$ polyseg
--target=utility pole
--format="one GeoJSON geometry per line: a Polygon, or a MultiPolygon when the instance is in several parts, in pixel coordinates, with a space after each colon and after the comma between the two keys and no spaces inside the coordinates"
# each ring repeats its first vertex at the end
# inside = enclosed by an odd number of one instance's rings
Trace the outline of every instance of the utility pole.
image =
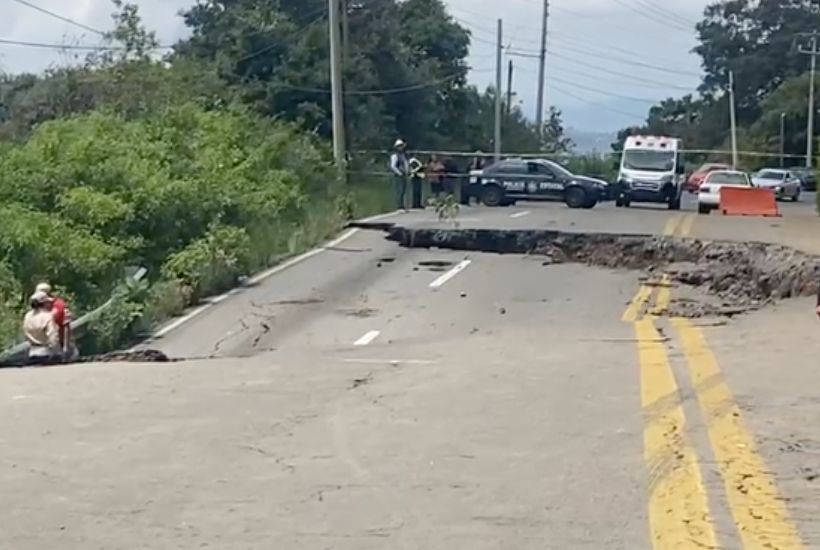
{"type": "Polygon", "coordinates": [[[502,101],[501,97],[502,93],[502,81],[503,33],[503,23],[501,19],[498,19],[497,26],[497,55],[496,78],[495,104],[494,158],[497,163],[501,157],[501,139],[502,101]]]}
{"type": "Polygon", "coordinates": [[[780,165],[782,169],[785,165],[785,123],[786,113],[782,112],[780,115],[780,165]]]}
{"type": "Polygon", "coordinates": [[[815,113],[814,102],[815,86],[816,64],[816,59],[820,52],[818,49],[818,39],[817,30],[809,34],[811,49],[807,49],[802,46],[798,48],[799,53],[811,56],[810,83],[808,106],[807,138],[806,155],[806,167],[812,168],[813,162],[814,118],[815,113]]]}
{"type": "Polygon", "coordinates": [[[735,99],[735,95],[734,76],[733,71],[729,71],[729,89],[730,111],[731,142],[732,154],[732,165],[733,169],[737,169],[738,163],[737,138],[736,116],[735,99]]]}
{"type": "Polygon", "coordinates": [[[342,44],[343,52],[342,56],[343,60],[343,67],[349,67],[350,61],[350,32],[349,21],[348,6],[349,0],[340,0],[341,10],[342,40],[342,44]]]}
{"type": "Polygon", "coordinates": [[[547,35],[549,12],[549,0],[543,0],[543,12],[541,42],[539,64],[539,69],[538,92],[537,103],[536,122],[539,135],[543,133],[544,105],[546,69],[547,39],[547,35]]]}
{"type": "Polygon", "coordinates": [[[345,132],[343,90],[341,58],[342,54],[340,14],[340,0],[328,0],[331,73],[332,117],[332,131],[334,159],[341,181],[344,181],[345,159],[345,132]]]}
{"type": "Polygon", "coordinates": [[[507,91],[506,100],[506,104],[507,116],[510,116],[512,107],[512,94],[513,74],[514,68],[513,61],[509,59],[508,66],[507,91]]]}

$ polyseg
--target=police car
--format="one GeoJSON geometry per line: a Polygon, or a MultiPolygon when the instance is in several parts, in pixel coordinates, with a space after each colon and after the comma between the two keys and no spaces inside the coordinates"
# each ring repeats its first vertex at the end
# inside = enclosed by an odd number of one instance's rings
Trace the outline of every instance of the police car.
{"type": "Polygon", "coordinates": [[[512,204],[518,200],[562,200],[571,208],[592,208],[600,201],[608,198],[608,183],[602,180],[574,175],[562,166],[552,161],[541,159],[507,159],[493,164],[483,169],[470,171],[470,194],[477,197],[487,206],[503,206],[512,204]]]}

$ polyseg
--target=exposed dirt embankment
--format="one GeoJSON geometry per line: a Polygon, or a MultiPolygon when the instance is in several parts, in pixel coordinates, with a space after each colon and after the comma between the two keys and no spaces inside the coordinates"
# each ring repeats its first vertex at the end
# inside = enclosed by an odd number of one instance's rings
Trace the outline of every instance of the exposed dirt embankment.
{"type": "Polygon", "coordinates": [[[395,226],[382,228],[388,232],[388,239],[407,247],[435,248],[509,254],[543,255],[549,263],[575,262],[611,268],[622,268],[646,271],[652,277],[668,276],[671,281],[704,289],[720,300],[720,304],[703,304],[699,307],[678,303],[672,309],[674,314],[698,317],[715,313],[732,314],[760,307],[774,300],[816,294],[818,287],[817,267],[820,258],[784,246],[771,244],[672,238],[644,235],[589,233],[573,233],[543,230],[431,229],[411,229],[395,226]]]}

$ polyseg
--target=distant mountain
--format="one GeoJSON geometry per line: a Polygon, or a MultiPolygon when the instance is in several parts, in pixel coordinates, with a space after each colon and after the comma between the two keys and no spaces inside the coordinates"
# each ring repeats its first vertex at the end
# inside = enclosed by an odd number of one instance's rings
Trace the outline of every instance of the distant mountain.
{"type": "Polygon", "coordinates": [[[612,143],[616,140],[617,132],[599,132],[583,130],[570,127],[566,129],[568,137],[572,140],[575,145],[574,151],[578,153],[586,153],[597,152],[602,153],[609,152],[612,143]]]}

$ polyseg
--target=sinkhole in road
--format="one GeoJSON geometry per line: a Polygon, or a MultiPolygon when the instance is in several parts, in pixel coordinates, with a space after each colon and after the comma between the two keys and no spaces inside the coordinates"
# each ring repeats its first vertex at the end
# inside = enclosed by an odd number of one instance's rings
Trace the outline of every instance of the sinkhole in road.
{"type": "Polygon", "coordinates": [[[671,284],[704,290],[711,300],[675,299],[663,314],[682,317],[731,316],[760,308],[776,300],[816,294],[818,287],[818,265],[820,258],[783,245],[764,243],[665,237],[655,235],[567,232],[551,230],[435,229],[378,226],[371,228],[386,231],[387,239],[409,248],[433,248],[494,253],[544,256],[544,265],[569,262],[601,267],[644,271],[644,281],[656,282],[665,276],[671,284]]]}

